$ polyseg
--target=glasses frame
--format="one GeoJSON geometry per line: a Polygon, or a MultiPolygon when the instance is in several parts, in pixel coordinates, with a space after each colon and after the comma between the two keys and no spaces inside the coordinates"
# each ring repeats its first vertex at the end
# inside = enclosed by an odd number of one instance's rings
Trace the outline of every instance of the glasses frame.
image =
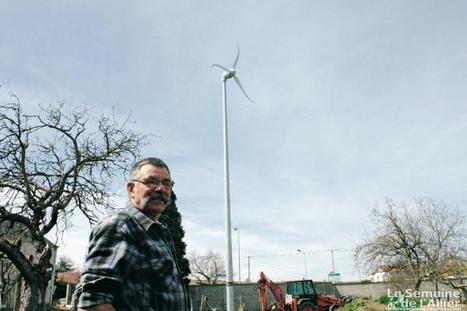
{"type": "Polygon", "coordinates": [[[163,179],[165,180],[157,179],[145,180],[135,179],[131,179],[132,182],[138,182],[143,184],[148,187],[152,188],[156,188],[159,184],[163,186],[166,189],[172,189],[175,183],[173,180],[169,179],[163,179]],[[157,181],[157,183],[153,183],[152,181],[157,181]],[[169,184],[166,183],[169,182],[169,184]]]}

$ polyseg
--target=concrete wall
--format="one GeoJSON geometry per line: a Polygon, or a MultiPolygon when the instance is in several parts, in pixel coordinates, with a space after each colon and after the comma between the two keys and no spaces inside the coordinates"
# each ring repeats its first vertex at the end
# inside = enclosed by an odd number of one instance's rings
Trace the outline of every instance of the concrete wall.
{"type": "Polygon", "coordinates": [[[352,282],[347,283],[337,283],[335,286],[340,294],[340,295],[345,296],[362,297],[366,297],[377,298],[386,294],[387,294],[388,286],[390,286],[386,283],[372,283],[352,282]]]}

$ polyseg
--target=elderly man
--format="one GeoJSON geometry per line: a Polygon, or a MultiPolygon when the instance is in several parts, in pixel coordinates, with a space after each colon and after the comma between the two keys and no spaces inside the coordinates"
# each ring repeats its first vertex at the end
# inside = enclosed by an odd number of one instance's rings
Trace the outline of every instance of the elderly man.
{"type": "Polygon", "coordinates": [[[157,158],[145,158],[135,163],[131,169],[130,176],[127,186],[129,201],[125,209],[121,210],[110,216],[93,228],[91,236],[83,274],[76,291],[78,302],[78,310],[98,311],[105,310],[146,311],[153,310],[164,311],[189,310],[189,301],[187,288],[184,284],[175,254],[174,244],[169,232],[165,226],[158,221],[159,217],[169,203],[173,184],[168,166],[161,160],[157,158]]]}

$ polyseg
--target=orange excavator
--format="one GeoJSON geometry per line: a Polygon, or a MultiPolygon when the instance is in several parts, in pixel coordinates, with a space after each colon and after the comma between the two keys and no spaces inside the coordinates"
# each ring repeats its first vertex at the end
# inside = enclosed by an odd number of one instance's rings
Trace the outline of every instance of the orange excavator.
{"type": "Polygon", "coordinates": [[[353,298],[346,296],[340,298],[330,295],[321,295],[317,293],[312,280],[292,281],[287,283],[287,295],[285,295],[280,286],[272,281],[261,271],[259,281],[257,282],[258,286],[260,307],[260,311],[330,311],[335,310],[346,303],[350,302],[353,298]],[[268,306],[266,290],[269,290],[275,301],[269,306],[268,306]]]}

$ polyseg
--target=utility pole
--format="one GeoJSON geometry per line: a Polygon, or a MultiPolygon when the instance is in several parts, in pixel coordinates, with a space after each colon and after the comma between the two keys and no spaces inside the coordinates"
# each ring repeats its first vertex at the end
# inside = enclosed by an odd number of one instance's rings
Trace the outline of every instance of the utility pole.
{"type": "Polygon", "coordinates": [[[330,249],[331,253],[332,267],[332,272],[335,272],[335,268],[334,257],[334,249],[330,249]]]}
{"type": "Polygon", "coordinates": [[[241,283],[241,261],[240,244],[240,232],[239,228],[235,227],[234,230],[237,231],[237,237],[238,255],[238,269],[239,279],[239,283],[241,283]]]}
{"type": "Polygon", "coordinates": [[[248,282],[251,282],[250,267],[250,260],[251,256],[246,257],[248,258],[248,282]]]}
{"type": "Polygon", "coordinates": [[[334,273],[335,271],[335,266],[334,255],[334,251],[340,251],[340,249],[331,249],[333,248],[329,249],[329,250],[331,253],[331,264],[332,270],[330,271],[334,273]]]}
{"type": "Polygon", "coordinates": [[[297,249],[297,252],[302,253],[304,255],[305,269],[305,279],[307,279],[308,278],[307,273],[307,265],[306,252],[303,251],[299,249],[297,249]]]}

